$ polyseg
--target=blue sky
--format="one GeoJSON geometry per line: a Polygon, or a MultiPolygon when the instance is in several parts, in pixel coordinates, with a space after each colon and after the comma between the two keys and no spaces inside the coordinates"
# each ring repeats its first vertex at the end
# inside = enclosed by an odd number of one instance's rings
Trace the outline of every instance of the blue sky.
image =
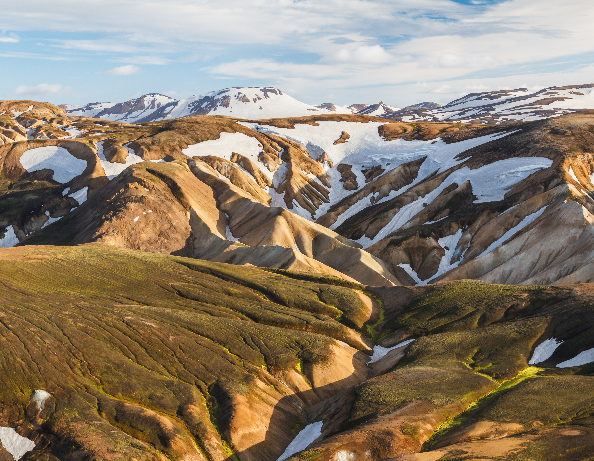
{"type": "Polygon", "coordinates": [[[152,91],[180,98],[233,86],[274,86],[307,103],[332,102],[343,105],[383,101],[389,105],[402,106],[422,101],[445,103],[469,92],[522,87],[534,88],[594,82],[594,41],[592,35],[594,4],[591,0],[519,0],[496,1],[466,0],[231,0],[174,0],[162,1],[118,0],[28,0],[26,6],[0,0],[4,5],[0,21],[0,66],[2,77],[0,99],[29,99],[75,104],[100,101],[121,102],[152,91]]]}

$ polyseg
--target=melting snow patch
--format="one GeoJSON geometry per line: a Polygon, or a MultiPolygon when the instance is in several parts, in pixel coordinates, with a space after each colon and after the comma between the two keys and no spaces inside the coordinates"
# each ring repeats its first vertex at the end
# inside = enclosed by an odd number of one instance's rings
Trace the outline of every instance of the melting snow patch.
{"type": "Polygon", "coordinates": [[[389,348],[385,348],[381,346],[377,345],[374,347],[373,354],[367,365],[369,365],[378,361],[381,359],[391,351],[398,348],[405,346],[413,342],[416,339],[411,339],[402,342],[394,346],[389,348]]]}
{"type": "Polygon", "coordinates": [[[88,187],[85,187],[73,193],[69,195],[69,196],[73,198],[81,205],[87,200],[87,197],[88,187]]]}
{"type": "Polygon", "coordinates": [[[276,461],[283,461],[295,454],[305,449],[321,436],[322,432],[323,422],[321,421],[310,424],[303,429],[299,433],[288,446],[285,451],[276,461]]]}
{"type": "Polygon", "coordinates": [[[97,143],[97,154],[100,160],[101,166],[102,166],[107,177],[110,180],[116,177],[124,170],[130,166],[134,164],[142,162],[143,160],[142,158],[134,154],[132,150],[125,146],[129,153],[126,158],[125,163],[109,162],[106,158],[103,151],[103,141],[97,143]]]}
{"type": "Polygon", "coordinates": [[[337,453],[336,461],[355,461],[356,457],[355,454],[343,450],[337,453]]]}
{"type": "Polygon", "coordinates": [[[398,266],[405,270],[406,273],[414,280],[417,285],[422,284],[422,282],[418,275],[410,265],[411,264],[398,264],[398,266]]]}
{"type": "Polygon", "coordinates": [[[16,246],[19,242],[18,238],[17,238],[13,228],[13,226],[8,226],[6,229],[4,236],[0,241],[0,248],[8,248],[16,246]]]}
{"type": "Polygon", "coordinates": [[[556,349],[564,342],[562,341],[558,342],[555,338],[551,338],[544,341],[538,345],[535,349],[531,359],[528,363],[531,365],[534,365],[545,361],[551,357],[556,349]]]}
{"type": "Polygon", "coordinates": [[[47,400],[47,399],[51,397],[50,393],[44,390],[35,390],[32,395],[31,399],[36,403],[39,411],[42,411],[47,400]]]}
{"type": "Polygon", "coordinates": [[[47,221],[43,224],[42,229],[57,221],[61,219],[61,217],[53,218],[51,217],[49,212],[47,210],[45,213],[48,218],[48,221],[47,221]]]}
{"type": "Polygon", "coordinates": [[[72,126],[65,128],[62,129],[65,131],[70,135],[69,138],[75,138],[84,133],[86,131],[81,131],[76,128],[78,127],[72,126]]]}
{"type": "Polygon", "coordinates": [[[558,364],[557,367],[560,368],[572,367],[579,366],[587,364],[594,362],[594,348],[587,350],[582,352],[572,359],[563,362],[558,364]]]}
{"type": "Polygon", "coordinates": [[[28,452],[34,449],[35,443],[28,439],[19,435],[13,428],[7,427],[0,427],[0,441],[2,445],[13,457],[15,461],[19,460],[28,452]]]}
{"type": "Polygon", "coordinates": [[[44,169],[49,169],[54,172],[53,177],[54,180],[61,183],[66,183],[83,173],[87,166],[87,162],[72,156],[65,148],[54,146],[49,146],[32,149],[27,151],[21,156],[20,161],[21,165],[29,172],[38,171],[44,169]]]}
{"type": "Polygon", "coordinates": [[[239,242],[239,239],[234,237],[232,233],[228,224],[227,223],[226,230],[226,238],[227,240],[235,242],[239,242]]]}
{"type": "Polygon", "coordinates": [[[518,224],[514,227],[509,230],[501,237],[491,244],[479,257],[483,256],[500,247],[503,243],[516,234],[529,225],[533,222],[543,214],[547,207],[544,207],[539,210],[527,216],[518,224]]]}
{"type": "Polygon", "coordinates": [[[463,233],[461,228],[454,234],[449,236],[443,237],[438,240],[439,245],[445,250],[445,254],[440,261],[438,271],[430,278],[420,283],[420,285],[425,285],[430,281],[441,276],[459,265],[462,259],[462,254],[456,262],[452,263],[451,261],[454,256],[457,247],[463,233]]]}
{"type": "Polygon", "coordinates": [[[218,140],[210,140],[189,146],[181,152],[190,157],[198,157],[212,155],[231,161],[232,154],[237,153],[246,157],[253,161],[268,178],[272,179],[273,173],[260,163],[258,159],[259,154],[262,150],[261,145],[257,139],[246,135],[242,133],[230,133],[222,132],[218,140]]]}
{"type": "Polygon", "coordinates": [[[579,180],[577,178],[574,172],[572,167],[570,167],[569,172],[571,176],[574,180],[575,181],[579,184],[581,184],[579,180]]]}

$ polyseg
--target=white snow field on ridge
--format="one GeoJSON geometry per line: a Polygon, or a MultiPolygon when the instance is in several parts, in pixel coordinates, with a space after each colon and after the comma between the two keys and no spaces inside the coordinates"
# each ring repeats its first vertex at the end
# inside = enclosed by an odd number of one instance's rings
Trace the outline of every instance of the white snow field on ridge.
{"type": "Polygon", "coordinates": [[[269,87],[234,87],[208,93],[179,100],[174,99],[164,95],[153,93],[122,103],[92,103],[85,106],[65,106],[69,115],[78,116],[96,117],[126,123],[135,123],[180,118],[195,115],[220,115],[253,120],[258,119],[296,117],[330,113],[337,114],[353,114],[349,108],[326,104],[316,106],[303,103],[275,88],[269,87]]]}
{"type": "MultiPolygon", "coordinates": [[[[512,133],[488,135],[448,144],[440,139],[436,141],[424,141],[386,140],[379,135],[378,129],[383,123],[372,123],[319,121],[317,126],[306,124],[296,124],[294,129],[282,128],[244,123],[248,127],[262,132],[282,136],[297,142],[306,148],[312,158],[317,159],[324,151],[334,164],[333,168],[325,167],[331,183],[330,201],[319,208],[313,219],[325,214],[331,206],[353,192],[345,190],[342,186],[340,173],[335,169],[339,163],[353,165],[352,172],[356,175],[359,186],[365,185],[365,177],[361,170],[378,165],[389,171],[405,163],[425,157],[415,181],[401,190],[393,191],[386,197],[375,203],[381,203],[396,197],[435,172],[442,172],[463,162],[455,158],[462,152],[508,135],[512,133]],[[349,133],[350,137],[347,142],[333,145],[343,132],[349,133]]],[[[551,166],[552,161],[545,158],[528,157],[507,159],[492,163],[475,170],[465,167],[452,173],[440,187],[424,197],[402,209],[388,226],[372,240],[364,238],[358,242],[366,247],[371,245],[403,225],[423,209],[423,204],[434,199],[444,189],[452,183],[461,184],[470,179],[478,203],[482,202],[502,200],[508,188],[537,171],[551,166]]],[[[335,229],[343,222],[369,204],[367,200],[360,207],[356,205],[341,215],[339,220],[332,225],[330,229],[335,229]]],[[[312,219],[310,214],[296,207],[294,211],[303,216],[312,219]]]]}
{"type": "Polygon", "coordinates": [[[33,172],[45,169],[49,169],[53,171],[53,179],[60,183],[66,183],[83,173],[87,166],[87,162],[77,158],[70,154],[65,148],[54,146],[48,146],[31,149],[22,154],[20,161],[21,165],[29,172],[33,172]]]}
{"type": "Polygon", "coordinates": [[[389,113],[388,117],[399,119],[405,122],[424,121],[454,121],[469,122],[476,119],[488,119],[492,122],[499,123],[516,120],[530,121],[539,120],[550,117],[557,117],[577,110],[594,109],[594,85],[587,84],[562,87],[551,87],[534,91],[524,88],[513,90],[503,90],[469,94],[438,108],[424,111],[420,113],[411,113],[400,116],[389,113]]]}
{"type": "Polygon", "coordinates": [[[103,146],[104,140],[96,144],[97,150],[97,154],[100,160],[100,163],[104,170],[106,176],[110,180],[116,177],[123,171],[130,166],[137,163],[143,162],[142,158],[134,154],[132,150],[128,147],[124,146],[130,152],[126,158],[125,163],[109,162],[106,158],[103,151],[105,146],[103,146]]]}

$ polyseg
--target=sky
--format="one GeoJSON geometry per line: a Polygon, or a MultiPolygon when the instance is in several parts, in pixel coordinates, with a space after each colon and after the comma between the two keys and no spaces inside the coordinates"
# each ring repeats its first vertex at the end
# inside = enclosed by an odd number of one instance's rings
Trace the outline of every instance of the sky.
{"type": "Polygon", "coordinates": [[[121,102],[155,91],[178,99],[235,86],[273,86],[308,104],[331,102],[341,105],[382,102],[398,107],[425,101],[446,103],[468,93],[525,87],[536,90],[547,86],[594,83],[594,2],[590,0],[327,0],[54,0],[29,0],[23,3],[0,0],[0,68],[1,82],[0,99],[30,99],[55,103],[121,102]]]}

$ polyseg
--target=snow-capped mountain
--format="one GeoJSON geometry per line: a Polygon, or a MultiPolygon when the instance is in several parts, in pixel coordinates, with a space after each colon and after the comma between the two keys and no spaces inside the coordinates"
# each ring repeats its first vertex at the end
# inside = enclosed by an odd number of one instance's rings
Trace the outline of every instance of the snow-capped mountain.
{"type": "Polygon", "coordinates": [[[352,114],[351,109],[328,103],[314,106],[303,103],[275,88],[269,87],[235,87],[178,100],[159,94],[148,94],[123,103],[92,103],[85,106],[63,106],[71,116],[79,116],[96,117],[126,123],[138,123],[186,117],[196,115],[218,115],[249,119],[282,118],[334,113],[339,114],[352,114]]]}
{"type": "Polygon", "coordinates": [[[468,122],[476,120],[492,123],[501,123],[507,121],[519,120],[528,121],[558,116],[581,109],[594,109],[594,84],[586,84],[569,86],[545,88],[537,91],[533,91],[523,88],[512,90],[503,90],[479,93],[472,93],[438,108],[411,106],[384,116],[387,118],[408,122],[423,121],[455,121],[468,122]]]}
{"type": "Polygon", "coordinates": [[[378,104],[373,104],[369,105],[363,104],[356,104],[349,106],[349,109],[353,110],[353,112],[359,115],[367,115],[372,116],[383,117],[391,114],[402,109],[393,107],[386,104],[380,101],[378,104]]]}

